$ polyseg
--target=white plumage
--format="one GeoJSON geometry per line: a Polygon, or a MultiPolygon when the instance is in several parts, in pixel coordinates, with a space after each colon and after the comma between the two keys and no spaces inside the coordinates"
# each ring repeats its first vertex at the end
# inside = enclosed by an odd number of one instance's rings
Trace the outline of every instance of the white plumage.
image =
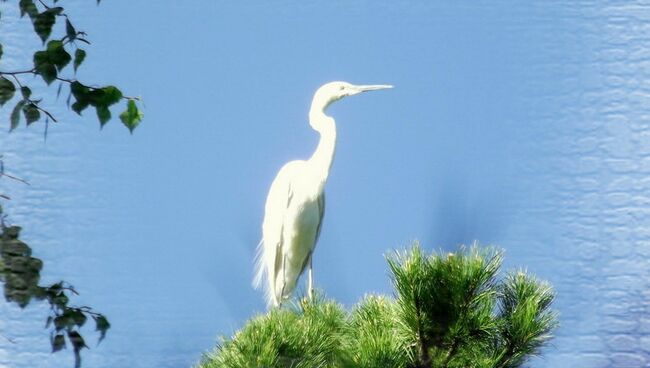
{"type": "Polygon", "coordinates": [[[272,184],[266,201],[262,240],[258,247],[254,284],[257,288],[264,285],[268,306],[277,306],[290,297],[301,274],[309,267],[308,294],[311,299],[313,291],[313,279],[311,263],[313,252],[321,230],[325,206],[324,186],[327,180],[334,155],[336,142],[336,127],[334,119],[324,114],[326,109],[332,103],[344,97],[367,91],[392,87],[387,85],[356,86],[345,82],[332,82],[324,85],[317,90],[314,96],[309,114],[310,125],[321,135],[317,149],[309,160],[298,160],[289,162],[282,167],[272,184]]]}

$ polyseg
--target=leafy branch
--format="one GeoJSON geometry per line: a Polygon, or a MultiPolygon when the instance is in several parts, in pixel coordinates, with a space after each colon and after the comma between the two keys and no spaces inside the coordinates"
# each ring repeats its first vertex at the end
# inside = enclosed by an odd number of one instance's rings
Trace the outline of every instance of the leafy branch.
{"type": "Polygon", "coordinates": [[[80,331],[80,329],[90,317],[94,320],[96,329],[100,334],[99,341],[103,340],[110,325],[106,317],[86,306],[76,307],[69,305],[70,294],[79,295],[73,286],[63,281],[47,286],[38,285],[43,262],[39,259],[32,257],[32,249],[19,238],[21,228],[16,226],[4,226],[4,220],[0,227],[0,281],[4,281],[4,296],[7,301],[16,303],[22,308],[26,307],[32,299],[47,301],[50,305],[50,314],[46,320],[45,328],[50,328],[50,341],[53,353],[65,348],[68,342],[72,347],[75,358],[75,367],[81,367],[81,350],[88,347],[80,331]]]}
{"type": "MultiPolygon", "coordinates": [[[[112,117],[110,107],[122,101],[126,101],[126,108],[119,116],[123,124],[132,132],[144,117],[137,104],[140,98],[124,95],[116,86],[94,86],[81,82],[73,77],[67,77],[62,74],[71,62],[74,75],[86,58],[87,54],[85,50],[79,47],[80,43],[90,45],[85,32],[76,29],[62,7],[56,6],[57,0],[50,5],[41,0],[36,3],[32,0],[19,0],[21,17],[28,16],[32,23],[35,32],[46,47],[33,54],[33,65],[32,69],[13,71],[0,69],[0,108],[17,96],[17,101],[10,115],[10,130],[17,128],[23,116],[27,126],[45,117],[46,128],[49,121],[58,122],[55,116],[41,105],[43,98],[32,98],[32,89],[20,80],[25,74],[39,76],[49,86],[55,81],[59,81],[57,92],[58,99],[64,84],[68,86],[69,92],[67,103],[69,107],[79,115],[90,106],[94,107],[98,119],[102,128],[112,117]],[[58,19],[65,19],[65,34],[58,38],[50,39],[52,30],[58,19]],[[20,96],[16,93],[20,89],[20,96]],[[72,97],[74,101],[70,104],[72,97]]],[[[0,44],[0,60],[3,54],[2,44],[0,44]]]]}
{"type": "MultiPolygon", "coordinates": [[[[27,181],[18,177],[12,175],[5,172],[3,157],[3,155],[0,155],[0,178],[4,177],[8,177],[7,178],[15,181],[20,182],[26,185],[30,185],[27,181]]],[[[0,197],[1,199],[10,200],[10,196],[3,194],[5,193],[0,193],[0,197]]],[[[4,225],[1,207],[0,208],[0,226],[4,225]]]]}
{"type": "MultiPolygon", "coordinates": [[[[3,63],[3,46],[0,42],[0,110],[10,103],[14,102],[9,118],[11,131],[17,128],[23,119],[27,126],[39,121],[45,121],[45,137],[47,137],[48,122],[58,122],[57,117],[45,108],[42,97],[32,95],[32,85],[26,83],[26,77],[40,77],[47,87],[58,81],[56,96],[58,100],[64,86],[68,89],[67,106],[80,115],[89,107],[94,107],[102,128],[112,117],[111,108],[121,102],[125,102],[125,110],[118,116],[132,134],[144,116],[138,107],[139,98],[125,95],[115,85],[99,86],[77,80],[76,73],[86,59],[87,53],[81,46],[90,45],[85,32],[77,30],[57,0],[19,0],[17,4],[21,18],[28,17],[36,34],[42,42],[42,49],[34,52],[28,67],[18,70],[8,70],[3,63]],[[52,36],[52,32],[58,21],[64,34],[52,36]]],[[[14,302],[24,309],[32,299],[49,302],[50,312],[45,325],[50,331],[50,341],[53,352],[60,351],[70,345],[74,353],[76,368],[81,366],[81,351],[87,346],[80,329],[92,318],[99,333],[99,342],[103,340],[110,325],[106,317],[87,306],[73,306],[69,304],[70,298],[78,294],[73,286],[63,281],[47,286],[39,285],[40,273],[44,262],[31,256],[31,248],[19,239],[20,227],[7,225],[6,217],[0,205],[0,280],[4,285],[4,297],[9,302],[14,302]]],[[[0,154],[0,180],[4,177],[27,184],[25,180],[5,172],[4,163],[0,154]]],[[[0,192],[0,200],[10,200],[8,195],[0,192]]],[[[4,25],[0,17],[0,27],[4,25]]]]}

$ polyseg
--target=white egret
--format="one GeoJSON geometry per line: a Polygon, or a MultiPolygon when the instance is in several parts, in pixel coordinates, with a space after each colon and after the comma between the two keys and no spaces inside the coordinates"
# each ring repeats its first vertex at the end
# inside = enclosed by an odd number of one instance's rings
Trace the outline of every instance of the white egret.
{"type": "Polygon", "coordinates": [[[320,87],[314,95],[309,113],[309,122],[313,129],[320,133],[320,140],[315,152],[308,160],[291,161],[283,166],[272,183],[266,202],[263,226],[263,237],[258,247],[254,285],[259,288],[266,279],[264,287],[268,305],[278,306],[291,295],[296,286],[299,277],[308,266],[308,296],[312,298],[313,286],[312,255],[320,233],[325,207],[324,186],[327,180],[334,155],[336,142],[336,126],[333,118],[324,113],[330,104],[344,97],[368,91],[393,88],[389,85],[355,85],[345,82],[330,82],[320,87]]]}

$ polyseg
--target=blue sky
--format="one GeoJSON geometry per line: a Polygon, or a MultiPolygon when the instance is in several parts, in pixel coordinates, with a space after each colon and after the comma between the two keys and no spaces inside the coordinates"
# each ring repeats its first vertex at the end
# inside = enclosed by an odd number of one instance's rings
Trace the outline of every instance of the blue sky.
{"type": "MultiPolygon", "coordinates": [[[[548,178],[563,176],[556,163],[561,125],[549,123],[554,113],[564,108],[574,84],[590,83],[591,77],[579,68],[565,69],[565,63],[586,63],[592,40],[579,38],[573,7],[548,7],[510,2],[464,5],[453,2],[276,2],[150,2],[104,1],[98,8],[89,2],[68,4],[66,10],[93,42],[79,79],[119,85],[126,94],[143,96],[145,119],[132,137],[116,119],[100,131],[91,110],[80,119],[62,108],[52,107],[66,119],[50,129],[48,141],[42,142],[40,126],[0,135],[21,175],[32,182],[31,189],[12,187],[16,200],[9,206],[13,219],[25,226],[25,236],[46,263],[46,280],[68,279],[83,293],[78,299],[108,314],[114,326],[104,343],[86,354],[87,367],[103,366],[162,367],[188,366],[214,345],[219,335],[232,333],[249,317],[264,310],[263,296],[250,287],[254,249],[260,238],[265,195],[275,174],[286,161],[310,157],[319,137],[308,125],[307,114],[313,92],[323,83],[341,79],[356,84],[393,84],[395,89],[354,96],[334,104],[329,111],[338,125],[338,149],[327,187],[328,205],[324,226],[314,259],[315,283],[328,295],[350,307],[367,292],[390,293],[384,253],[405,247],[418,238],[427,249],[454,250],[458,244],[476,241],[506,248],[507,267],[523,266],[555,283],[557,263],[548,262],[564,244],[552,212],[564,199],[551,196],[548,178]]],[[[36,324],[26,328],[25,335],[36,336],[30,346],[0,346],[6,356],[21,350],[25,362],[46,356],[53,366],[68,364],[68,355],[47,356],[47,338],[36,324]]],[[[27,31],[0,37],[5,44],[33,36],[27,31]]],[[[14,317],[22,314],[3,306],[14,317]]],[[[573,302],[563,297],[560,306],[573,302]]]]}

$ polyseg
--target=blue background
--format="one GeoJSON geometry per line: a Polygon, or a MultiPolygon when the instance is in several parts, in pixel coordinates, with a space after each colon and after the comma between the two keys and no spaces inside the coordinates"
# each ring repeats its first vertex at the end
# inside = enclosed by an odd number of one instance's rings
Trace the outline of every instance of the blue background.
{"type": "MultiPolygon", "coordinates": [[[[650,363],[650,210],[650,97],[649,70],[650,9],[641,2],[471,2],[314,2],[149,2],[105,1],[97,8],[92,1],[63,3],[78,29],[87,31],[93,44],[78,76],[82,80],[119,85],[127,94],[143,96],[146,118],[132,137],[117,119],[100,131],[93,110],[79,118],[51,99],[47,88],[37,89],[62,122],[51,126],[45,143],[42,123],[7,134],[9,109],[0,109],[0,145],[7,170],[30,181],[31,187],[2,179],[1,190],[14,198],[5,205],[10,221],[24,227],[23,237],[45,263],[43,282],[70,281],[81,293],[73,302],[93,306],[108,316],[113,326],[100,346],[84,352],[84,367],[190,367],[224,335],[230,335],[255,313],[264,312],[263,296],[250,287],[254,249],[259,240],[265,195],[278,169],[289,160],[309,157],[319,138],[306,122],[312,94],[323,83],[337,79],[359,84],[389,83],[396,89],[354,96],[334,104],[330,110],[338,125],[338,150],[327,187],[328,209],[314,261],[316,285],[348,307],[368,292],[392,292],[383,255],[418,240],[428,249],[454,250],[461,243],[493,244],[506,249],[506,268],[524,267],[555,285],[562,326],[544,356],[531,361],[533,367],[641,367],[650,363]]],[[[0,332],[16,340],[16,345],[0,338],[0,367],[72,367],[72,353],[50,354],[48,337],[42,326],[47,307],[33,304],[22,312],[17,306],[0,302],[0,332]]],[[[24,69],[39,44],[27,19],[19,19],[14,3],[1,3],[0,42],[5,46],[0,70],[24,69]]]]}

